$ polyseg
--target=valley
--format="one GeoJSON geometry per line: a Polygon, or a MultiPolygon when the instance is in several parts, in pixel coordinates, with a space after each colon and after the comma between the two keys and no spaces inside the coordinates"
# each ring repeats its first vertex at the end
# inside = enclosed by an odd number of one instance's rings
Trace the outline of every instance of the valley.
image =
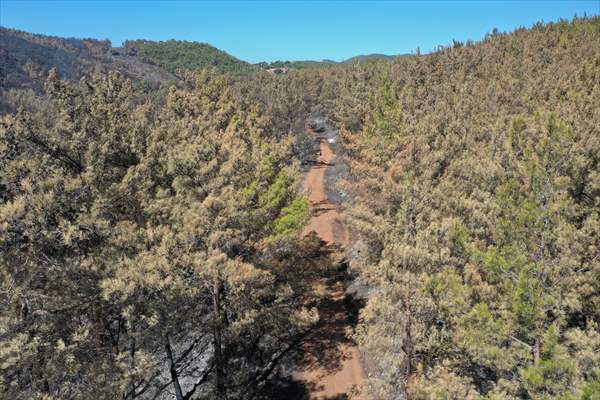
{"type": "MultiPolygon", "coordinates": [[[[73,39],[0,28],[0,398],[19,400],[270,400],[597,400],[600,393],[600,44],[600,16],[588,14],[500,30],[493,28],[476,40],[449,40],[432,50],[389,57],[378,47],[345,61],[282,61],[250,63],[201,41],[160,40],[124,39],[120,48],[107,39],[73,39]]],[[[156,29],[175,29],[186,20],[191,30],[208,11],[229,7],[226,21],[248,3],[186,3],[194,23],[180,15],[176,25],[156,24],[156,29]]],[[[327,12],[344,13],[346,8],[280,3],[269,12],[304,6],[312,22],[327,12]]],[[[265,24],[262,37],[293,51],[289,42],[315,32],[286,30],[289,36],[273,34],[265,24]]],[[[394,2],[358,10],[363,4],[347,3],[365,25],[363,14],[406,6],[394,2]]],[[[50,11],[80,7],[77,2],[53,2],[50,11]]],[[[240,29],[256,20],[245,15],[229,28],[240,29]]],[[[141,37],[125,23],[119,38],[141,37]]],[[[360,26],[343,32],[343,44],[358,46],[349,39],[360,26]]],[[[257,32],[248,29],[232,43],[236,45],[257,32]]],[[[86,3],[86,7],[116,7],[116,3],[86,3]]],[[[21,8],[18,2],[2,5],[3,11],[21,8]]],[[[161,2],[164,14],[181,11],[161,2]]],[[[484,3],[486,7],[514,7],[509,3],[484,3]]],[[[137,1],[126,5],[146,13],[137,1]]]]}

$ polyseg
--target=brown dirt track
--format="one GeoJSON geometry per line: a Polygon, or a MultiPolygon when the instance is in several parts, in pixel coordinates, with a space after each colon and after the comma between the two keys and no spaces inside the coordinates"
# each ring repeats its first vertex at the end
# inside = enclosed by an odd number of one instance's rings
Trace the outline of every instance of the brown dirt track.
{"type": "MultiPolygon", "coordinates": [[[[346,330],[356,318],[356,311],[351,296],[347,295],[345,285],[338,275],[320,279],[314,289],[326,294],[318,306],[320,321],[315,332],[304,345],[305,354],[304,359],[295,372],[294,377],[305,384],[310,399],[329,400],[347,399],[352,387],[360,385],[364,379],[364,372],[360,362],[359,353],[355,344],[346,337],[346,330]]],[[[320,156],[307,174],[304,189],[313,207],[313,214],[303,234],[307,235],[313,232],[323,241],[325,248],[349,244],[349,235],[344,216],[328,198],[325,178],[327,170],[335,161],[335,153],[323,137],[316,136],[320,143],[320,156]]]]}

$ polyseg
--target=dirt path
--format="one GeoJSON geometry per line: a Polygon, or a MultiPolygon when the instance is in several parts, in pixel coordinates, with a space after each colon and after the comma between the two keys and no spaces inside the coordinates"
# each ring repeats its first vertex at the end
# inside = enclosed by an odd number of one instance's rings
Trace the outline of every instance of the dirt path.
{"type": "Polygon", "coordinates": [[[323,241],[331,243],[347,244],[349,239],[348,234],[343,215],[337,209],[336,205],[331,203],[327,197],[326,182],[325,176],[327,169],[333,165],[335,155],[326,140],[319,136],[321,154],[316,162],[308,172],[305,180],[304,189],[310,200],[313,207],[314,213],[303,233],[305,235],[314,230],[323,241]]]}
{"type": "MultiPolygon", "coordinates": [[[[320,322],[313,336],[305,345],[305,358],[295,376],[304,382],[311,399],[345,399],[352,386],[359,385],[365,378],[359,359],[359,355],[356,345],[346,337],[345,332],[352,320],[352,298],[347,295],[344,283],[334,276],[320,280],[315,289],[326,292],[326,296],[319,306],[320,322]]],[[[325,176],[327,171],[334,163],[335,155],[324,137],[316,136],[320,142],[320,156],[308,173],[305,182],[305,190],[313,206],[314,213],[304,231],[305,236],[313,231],[325,242],[330,245],[337,244],[344,245],[348,243],[349,236],[344,217],[328,199],[325,176]]]]}

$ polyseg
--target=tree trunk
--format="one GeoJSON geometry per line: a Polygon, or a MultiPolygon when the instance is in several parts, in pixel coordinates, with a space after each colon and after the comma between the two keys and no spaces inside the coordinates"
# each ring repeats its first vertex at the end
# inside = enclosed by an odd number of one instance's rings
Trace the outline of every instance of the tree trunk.
{"type": "Polygon", "coordinates": [[[540,340],[536,338],[532,349],[533,355],[533,359],[534,365],[538,365],[539,364],[540,356],[540,340]]]}
{"type": "Polygon", "coordinates": [[[222,351],[222,331],[220,299],[220,282],[214,282],[212,299],[213,307],[213,339],[216,380],[216,393],[220,399],[225,397],[224,370],[224,361],[222,351]]]}
{"type": "MultiPolygon", "coordinates": [[[[126,400],[131,400],[135,399],[136,395],[135,391],[136,391],[134,378],[133,375],[130,379],[129,386],[129,391],[127,395],[125,397],[126,400]]],[[[134,360],[136,348],[135,339],[131,339],[130,357],[131,359],[130,366],[132,370],[134,367],[134,360]]]]}
{"type": "Polygon", "coordinates": [[[406,360],[405,371],[405,396],[406,400],[409,400],[408,385],[409,381],[412,371],[411,367],[413,354],[412,355],[413,349],[412,338],[411,325],[412,319],[409,310],[406,313],[406,320],[405,333],[404,348],[406,360]]]}
{"type": "Polygon", "coordinates": [[[173,383],[174,388],[176,397],[177,400],[183,400],[184,398],[178,376],[175,362],[173,357],[172,350],[169,339],[168,334],[165,334],[165,348],[169,362],[169,367],[171,379],[173,383]]]}

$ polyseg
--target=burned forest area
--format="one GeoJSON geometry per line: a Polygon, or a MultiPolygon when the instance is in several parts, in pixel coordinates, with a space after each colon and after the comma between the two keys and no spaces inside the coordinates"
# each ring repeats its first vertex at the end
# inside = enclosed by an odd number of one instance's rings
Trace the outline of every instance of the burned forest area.
{"type": "Polygon", "coordinates": [[[2,27],[0,33],[0,399],[84,399],[161,400],[171,399],[460,400],[600,400],[600,18],[588,16],[534,25],[509,32],[492,31],[479,41],[453,42],[426,54],[360,56],[346,62],[285,62],[250,64],[202,42],[131,40],[116,48],[108,41],[38,35],[2,27]]]}

